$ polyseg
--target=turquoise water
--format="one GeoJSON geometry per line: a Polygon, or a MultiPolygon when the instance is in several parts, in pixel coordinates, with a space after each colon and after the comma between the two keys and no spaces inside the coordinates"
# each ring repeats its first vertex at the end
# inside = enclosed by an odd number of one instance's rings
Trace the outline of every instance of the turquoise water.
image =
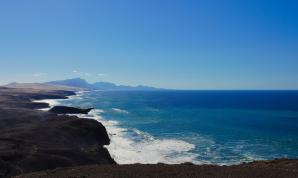
{"type": "Polygon", "coordinates": [[[93,107],[97,109],[82,117],[97,119],[105,125],[110,135],[112,143],[108,148],[111,154],[119,164],[140,163],[154,163],[161,162],[174,164],[184,162],[226,164],[234,164],[256,160],[279,158],[298,158],[298,91],[292,91],[142,91],[97,91],[82,93],[68,100],[60,101],[60,104],[85,107],[93,107]]]}

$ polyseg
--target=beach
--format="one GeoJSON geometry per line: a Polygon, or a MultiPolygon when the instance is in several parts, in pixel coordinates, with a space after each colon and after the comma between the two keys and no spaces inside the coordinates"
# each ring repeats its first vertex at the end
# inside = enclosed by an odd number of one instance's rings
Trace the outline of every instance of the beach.
{"type": "MultiPolygon", "coordinates": [[[[1,113],[0,124],[1,145],[0,150],[0,177],[8,177],[12,176],[23,177],[120,177],[203,177],[216,177],[258,177],[267,178],[281,177],[293,178],[298,176],[298,160],[283,159],[270,161],[258,161],[230,166],[206,165],[194,165],[191,163],[167,165],[168,164],[143,164],[117,165],[106,148],[110,143],[110,139],[105,126],[96,120],[80,118],[73,115],[57,114],[53,112],[46,111],[49,106],[49,103],[37,102],[32,102],[37,100],[52,99],[66,99],[70,96],[74,96],[75,92],[71,91],[32,89],[27,89],[21,88],[15,89],[0,87],[0,109],[1,113]]],[[[73,110],[67,109],[68,114],[72,114],[73,110]]]]}

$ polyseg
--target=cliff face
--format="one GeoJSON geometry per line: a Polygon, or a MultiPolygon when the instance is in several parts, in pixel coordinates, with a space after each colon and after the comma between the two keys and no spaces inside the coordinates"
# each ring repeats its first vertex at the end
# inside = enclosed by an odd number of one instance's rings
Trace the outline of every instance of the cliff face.
{"type": "Polygon", "coordinates": [[[73,95],[73,92],[63,91],[45,91],[22,89],[16,89],[0,88],[0,177],[8,177],[12,175],[55,168],[59,167],[85,165],[90,164],[116,164],[108,152],[103,146],[108,145],[110,141],[105,128],[102,124],[94,120],[86,119],[82,119],[74,116],[58,115],[53,113],[40,111],[33,109],[43,108],[49,106],[45,103],[32,103],[31,99],[62,99],[69,95],[73,95]]]}

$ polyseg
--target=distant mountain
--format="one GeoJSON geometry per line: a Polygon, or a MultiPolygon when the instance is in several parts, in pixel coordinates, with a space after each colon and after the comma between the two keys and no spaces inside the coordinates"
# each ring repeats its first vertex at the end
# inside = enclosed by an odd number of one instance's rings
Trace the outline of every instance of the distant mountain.
{"type": "Polygon", "coordinates": [[[56,85],[67,86],[72,87],[76,87],[89,90],[133,90],[135,91],[140,90],[138,91],[145,90],[161,90],[163,89],[146,86],[138,85],[140,86],[135,86],[117,85],[113,83],[105,82],[98,82],[91,84],[86,81],[86,80],[79,78],[73,78],[75,79],[71,79],[55,81],[48,82],[45,84],[56,85]]]}
{"type": "Polygon", "coordinates": [[[63,85],[58,85],[38,83],[14,83],[16,82],[5,85],[4,87],[13,88],[23,88],[21,89],[28,88],[38,90],[61,90],[74,91],[78,91],[82,90],[81,88],[69,86],[63,85]]]}
{"type": "Polygon", "coordinates": [[[92,89],[92,85],[88,83],[88,82],[83,79],[79,78],[75,78],[73,79],[62,80],[47,82],[46,84],[56,85],[60,85],[67,86],[76,87],[88,89],[92,89]]]}

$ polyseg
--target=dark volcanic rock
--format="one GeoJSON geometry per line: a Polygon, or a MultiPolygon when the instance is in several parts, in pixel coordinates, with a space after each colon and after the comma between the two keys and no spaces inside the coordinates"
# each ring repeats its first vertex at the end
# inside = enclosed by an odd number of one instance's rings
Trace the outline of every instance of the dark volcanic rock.
{"type": "Polygon", "coordinates": [[[65,98],[73,92],[53,91],[40,91],[24,89],[16,89],[0,88],[0,178],[13,176],[18,174],[57,168],[57,167],[74,166],[94,164],[115,164],[109,153],[103,145],[108,145],[110,141],[105,128],[102,124],[94,120],[88,119],[84,119],[73,116],[62,115],[60,116],[54,113],[35,110],[33,109],[47,107],[49,106],[44,103],[33,103],[32,99],[44,99],[51,98],[60,99],[65,98]]]}
{"type": "Polygon", "coordinates": [[[70,178],[68,177],[101,178],[298,178],[298,160],[275,160],[273,161],[259,161],[251,163],[231,166],[203,165],[188,165],[184,164],[178,165],[168,165],[164,164],[144,165],[139,164],[129,165],[93,165],[55,169],[18,176],[18,178],[33,178],[37,177],[42,178],[70,178]]]}
{"type": "Polygon", "coordinates": [[[49,110],[51,112],[57,114],[88,114],[93,108],[84,109],[72,107],[62,106],[54,106],[53,108],[49,110]]]}

